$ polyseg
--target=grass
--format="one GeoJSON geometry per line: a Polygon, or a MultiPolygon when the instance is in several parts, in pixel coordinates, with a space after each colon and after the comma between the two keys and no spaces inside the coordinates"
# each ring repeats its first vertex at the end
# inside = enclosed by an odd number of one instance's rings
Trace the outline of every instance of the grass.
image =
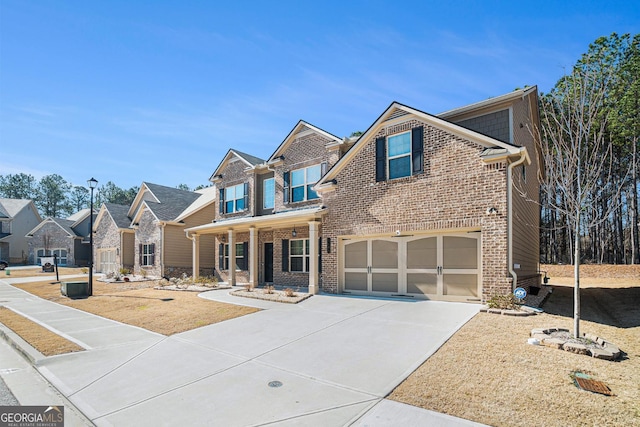
{"type": "Polygon", "coordinates": [[[12,330],[33,347],[45,356],[49,356],[85,350],[78,345],[65,339],[40,325],[4,307],[0,307],[0,322],[12,330]]]}
{"type": "MultiPolygon", "coordinates": [[[[37,281],[12,285],[42,298],[127,324],[136,326],[165,335],[171,335],[231,319],[259,311],[255,308],[240,306],[212,301],[198,297],[197,293],[154,289],[155,281],[120,283],[102,283],[94,280],[94,296],[83,299],[70,299],[61,295],[60,284],[47,281],[37,281]]],[[[55,334],[59,342],[52,342],[51,331],[44,328],[36,329],[37,325],[21,316],[12,319],[12,326],[6,324],[4,315],[0,321],[12,329],[35,348],[45,355],[57,354],[68,352],[63,345],[67,340],[55,334]],[[25,333],[33,330],[33,333],[25,333]]]]}
{"type": "Polygon", "coordinates": [[[527,317],[514,317],[480,313],[456,333],[452,338],[390,394],[389,399],[494,426],[528,426],[533,425],[556,426],[640,426],[640,303],[640,275],[632,279],[627,278],[624,286],[620,288],[620,281],[595,278],[592,286],[582,291],[582,313],[581,330],[601,337],[620,347],[627,354],[621,361],[612,362],[545,347],[526,344],[530,330],[539,327],[563,327],[573,330],[572,305],[572,287],[556,286],[553,293],[544,306],[545,314],[527,317]],[[577,389],[570,375],[574,371],[584,372],[605,383],[612,389],[614,396],[609,397],[577,389]]]}

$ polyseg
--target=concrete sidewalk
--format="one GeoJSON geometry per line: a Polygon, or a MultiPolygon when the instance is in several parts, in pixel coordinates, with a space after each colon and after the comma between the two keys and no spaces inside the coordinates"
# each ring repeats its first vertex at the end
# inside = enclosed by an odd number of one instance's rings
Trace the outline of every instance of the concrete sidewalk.
{"type": "Polygon", "coordinates": [[[417,425],[468,426],[477,424],[385,400],[386,395],[444,343],[455,331],[479,311],[480,305],[317,295],[294,306],[230,296],[227,291],[213,291],[202,294],[203,298],[247,305],[258,305],[264,311],[167,337],[36,298],[0,281],[0,303],[83,345],[88,351],[36,359],[37,369],[96,425],[211,425],[240,426],[274,424],[287,425],[417,425]]]}

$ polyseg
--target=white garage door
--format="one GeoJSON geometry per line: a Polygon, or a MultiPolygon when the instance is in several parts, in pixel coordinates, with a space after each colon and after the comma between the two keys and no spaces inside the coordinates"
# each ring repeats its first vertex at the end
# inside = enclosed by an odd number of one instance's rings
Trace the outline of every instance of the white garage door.
{"type": "Polygon", "coordinates": [[[117,272],[116,255],[116,248],[111,250],[100,250],[98,256],[98,267],[99,267],[98,271],[104,273],[113,273],[117,272]]]}
{"type": "Polygon", "coordinates": [[[481,293],[480,268],[480,233],[466,233],[422,236],[381,237],[361,239],[342,239],[341,287],[345,293],[382,295],[386,296],[405,295],[459,301],[478,301],[481,293]]]}

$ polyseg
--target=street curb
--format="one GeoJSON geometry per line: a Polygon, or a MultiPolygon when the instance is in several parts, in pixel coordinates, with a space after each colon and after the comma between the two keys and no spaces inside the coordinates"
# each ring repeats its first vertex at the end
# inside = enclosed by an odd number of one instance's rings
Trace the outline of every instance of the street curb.
{"type": "Polygon", "coordinates": [[[0,336],[24,358],[31,364],[37,367],[46,357],[29,344],[11,329],[0,323],[0,336]]]}

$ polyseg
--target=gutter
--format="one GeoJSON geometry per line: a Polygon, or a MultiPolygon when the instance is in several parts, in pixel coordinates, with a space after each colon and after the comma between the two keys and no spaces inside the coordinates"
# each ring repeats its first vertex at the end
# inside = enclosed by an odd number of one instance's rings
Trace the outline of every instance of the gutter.
{"type": "Polygon", "coordinates": [[[524,163],[528,158],[526,149],[524,146],[519,150],[520,158],[507,166],[507,213],[508,229],[507,233],[508,239],[508,270],[513,279],[512,286],[512,291],[517,285],[518,276],[513,267],[513,187],[513,176],[512,178],[514,168],[524,163]]]}

